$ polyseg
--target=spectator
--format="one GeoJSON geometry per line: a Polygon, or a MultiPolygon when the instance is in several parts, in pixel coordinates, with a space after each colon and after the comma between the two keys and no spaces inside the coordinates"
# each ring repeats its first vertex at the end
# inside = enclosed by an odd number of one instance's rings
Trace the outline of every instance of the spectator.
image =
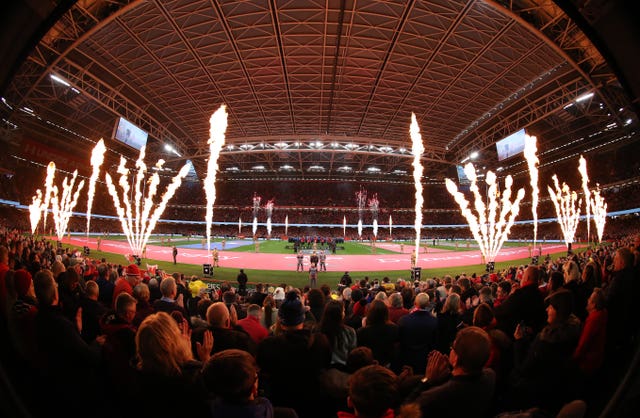
{"type": "Polygon", "coordinates": [[[593,377],[600,369],[604,363],[605,355],[606,330],[607,322],[607,311],[603,292],[599,288],[595,288],[588,300],[586,309],[588,313],[578,344],[573,354],[573,359],[586,377],[593,377]]]}
{"type": "Polygon", "coordinates": [[[348,405],[353,408],[353,413],[343,412],[338,413],[338,418],[366,417],[367,418],[386,418],[394,416],[394,409],[398,403],[398,391],[396,375],[384,367],[377,365],[371,365],[360,369],[352,375],[349,386],[348,405]]]}
{"type": "MultiPolygon", "coordinates": [[[[206,402],[207,394],[201,375],[202,362],[194,359],[190,346],[189,329],[185,322],[181,328],[171,316],[162,311],[150,315],[141,323],[135,338],[138,363],[137,391],[132,396],[137,401],[128,403],[134,416],[180,416],[185,414],[191,416],[207,416],[209,409],[206,402]],[[171,394],[164,397],[160,403],[157,398],[159,393],[171,394]]],[[[199,358],[207,360],[213,341],[210,334],[205,333],[204,343],[198,347],[199,358]]]]}
{"type": "Polygon", "coordinates": [[[107,312],[107,308],[99,302],[99,286],[95,281],[89,280],[86,284],[84,296],[80,299],[80,305],[82,308],[82,324],[83,322],[82,335],[83,339],[89,343],[91,343],[97,336],[101,334],[100,321],[103,315],[107,312]]]}
{"type": "Polygon", "coordinates": [[[264,299],[262,308],[263,312],[261,316],[261,323],[265,328],[271,332],[272,326],[276,324],[278,312],[274,298],[270,294],[264,299]]]}
{"type": "Polygon", "coordinates": [[[238,325],[249,335],[256,345],[260,343],[262,340],[268,336],[268,331],[265,327],[260,324],[262,313],[261,306],[254,304],[250,304],[247,310],[247,314],[246,318],[238,321],[238,325]]]}
{"type": "Polygon", "coordinates": [[[98,276],[96,282],[99,287],[99,300],[107,309],[112,307],[114,288],[114,282],[111,281],[109,275],[110,269],[106,263],[100,263],[97,268],[98,276]]]}
{"type": "Polygon", "coordinates": [[[105,314],[101,320],[101,329],[105,337],[103,352],[105,360],[105,368],[108,379],[115,391],[121,396],[128,396],[135,388],[135,370],[132,366],[135,362],[136,356],[135,337],[137,329],[132,322],[136,316],[136,298],[123,291],[116,299],[116,305],[114,310],[105,314]]]}
{"type": "Polygon", "coordinates": [[[495,373],[490,369],[484,368],[490,354],[490,339],[485,331],[475,326],[470,326],[462,329],[458,332],[456,338],[451,347],[448,357],[438,351],[432,351],[429,355],[425,376],[417,382],[417,387],[412,394],[408,396],[408,400],[413,401],[419,406],[423,416],[447,416],[454,417],[477,416],[487,416],[493,401],[495,385],[495,373]]]}
{"type": "Polygon", "coordinates": [[[203,377],[206,388],[215,398],[210,402],[211,418],[242,417],[272,417],[274,413],[272,404],[268,399],[258,396],[259,383],[257,366],[253,357],[245,351],[233,349],[227,349],[213,355],[205,365],[203,371],[203,377]]]}
{"type": "Polygon", "coordinates": [[[81,337],[82,326],[81,315],[76,315],[73,321],[63,314],[59,306],[58,288],[50,270],[42,270],[34,277],[34,287],[38,305],[38,311],[35,320],[36,344],[38,351],[37,357],[39,373],[38,386],[33,389],[42,394],[42,406],[60,402],[65,405],[65,415],[70,416],[86,416],[86,408],[95,407],[95,402],[100,402],[102,393],[98,372],[101,366],[101,345],[104,339],[99,339],[90,346],[81,337]],[[74,388],[73,392],[68,388],[74,388]],[[77,384],[83,382],[82,386],[77,384]]]}
{"type": "Polygon", "coordinates": [[[332,354],[331,357],[331,366],[344,370],[346,366],[347,358],[349,354],[357,345],[357,338],[355,330],[351,327],[344,324],[344,305],[339,301],[330,300],[325,306],[323,315],[318,327],[318,331],[322,333],[327,337],[332,354]]]}
{"type": "Polygon", "coordinates": [[[496,307],[494,313],[498,324],[498,328],[502,329],[507,335],[513,335],[517,324],[522,321],[536,333],[541,329],[544,324],[544,300],[538,288],[539,278],[541,274],[538,266],[528,266],[524,271],[520,287],[507,298],[500,306],[496,307]]]}
{"type": "Polygon", "coordinates": [[[396,360],[397,351],[399,340],[399,330],[397,325],[390,322],[388,315],[388,309],[385,303],[379,300],[374,300],[370,305],[366,317],[366,325],[357,330],[358,346],[370,347],[378,363],[386,367],[390,367],[391,363],[396,360]]]}
{"type": "MultiPolygon", "coordinates": [[[[232,328],[231,321],[231,315],[229,310],[224,302],[215,302],[207,308],[206,316],[208,324],[207,328],[201,328],[193,331],[193,337],[194,341],[203,341],[204,334],[207,330],[212,333],[215,343],[211,353],[212,355],[218,352],[228,349],[240,349],[255,355],[256,349],[256,345],[248,334],[240,328],[240,330],[232,328]]],[[[193,349],[195,352],[195,345],[193,349]]]]}
{"type": "Polygon", "coordinates": [[[460,296],[456,293],[450,293],[447,298],[441,312],[437,313],[438,323],[438,350],[443,354],[448,352],[454,340],[459,329],[463,327],[460,296]]]}
{"type": "Polygon", "coordinates": [[[137,303],[136,308],[136,314],[132,322],[133,326],[137,328],[145,318],[151,314],[156,312],[155,308],[151,305],[150,300],[150,290],[148,285],[142,282],[136,285],[133,290],[133,296],[136,300],[137,303]]]}
{"type": "Polygon", "coordinates": [[[174,311],[180,312],[184,318],[189,318],[188,313],[184,307],[182,294],[178,295],[178,290],[175,278],[170,276],[163,279],[160,285],[160,290],[162,294],[162,298],[153,302],[153,307],[156,312],[165,312],[170,314],[174,311]]]}
{"type": "Polygon", "coordinates": [[[296,291],[290,291],[278,311],[278,319],[281,332],[277,335],[267,337],[259,346],[257,360],[260,370],[260,382],[266,396],[276,406],[290,407],[295,409],[298,415],[308,417],[325,417],[327,404],[322,401],[327,399],[320,389],[320,372],[328,366],[331,358],[330,346],[325,335],[320,333],[313,334],[310,330],[304,329],[305,309],[296,291]]]}
{"type": "MultiPolygon", "coordinates": [[[[413,370],[419,372],[426,369],[427,356],[430,352],[437,348],[438,333],[438,319],[432,314],[429,296],[425,293],[419,293],[415,299],[415,309],[409,314],[401,318],[399,322],[399,340],[400,354],[399,361],[400,365],[406,365],[412,367],[413,370]]],[[[400,368],[396,368],[396,372],[400,372],[400,368]]]]}
{"type": "Polygon", "coordinates": [[[117,297],[121,292],[125,292],[131,295],[133,294],[133,289],[137,284],[141,282],[141,274],[139,269],[136,264],[131,264],[127,266],[124,277],[119,277],[115,282],[115,286],[114,286],[112,306],[115,306],[115,301],[117,297]]]}
{"type": "Polygon", "coordinates": [[[510,379],[512,392],[510,397],[515,403],[512,408],[529,408],[535,406],[539,406],[552,411],[556,411],[565,403],[574,399],[577,394],[577,378],[576,371],[572,366],[571,357],[578,343],[581,328],[579,319],[572,312],[572,293],[564,289],[556,292],[545,299],[548,323],[535,337],[531,343],[529,337],[530,333],[525,330],[523,324],[518,325],[514,334],[515,366],[510,379]]]}

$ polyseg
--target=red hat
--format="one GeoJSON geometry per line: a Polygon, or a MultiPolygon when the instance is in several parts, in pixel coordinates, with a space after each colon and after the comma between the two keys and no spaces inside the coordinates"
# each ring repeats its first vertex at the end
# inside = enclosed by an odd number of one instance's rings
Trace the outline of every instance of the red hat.
{"type": "Polygon", "coordinates": [[[32,276],[26,269],[20,269],[14,272],[14,286],[16,290],[17,296],[24,297],[27,293],[31,285],[32,281],[32,276]]]}
{"type": "Polygon", "coordinates": [[[131,264],[127,266],[126,271],[126,275],[138,276],[139,277],[141,276],[140,271],[140,270],[137,265],[133,264],[131,264]]]}

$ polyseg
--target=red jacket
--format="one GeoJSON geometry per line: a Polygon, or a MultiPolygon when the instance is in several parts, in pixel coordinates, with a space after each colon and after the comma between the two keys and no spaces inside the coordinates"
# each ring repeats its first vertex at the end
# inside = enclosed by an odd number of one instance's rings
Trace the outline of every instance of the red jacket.
{"type": "Polygon", "coordinates": [[[253,341],[258,345],[262,340],[268,336],[268,331],[265,327],[261,325],[258,319],[252,316],[248,315],[247,317],[237,322],[237,325],[247,332],[253,341]]]}
{"type": "Polygon", "coordinates": [[[602,366],[605,355],[606,327],[608,314],[606,309],[591,311],[586,319],[578,344],[573,354],[573,358],[577,365],[585,374],[590,375],[597,371],[602,366]]]}

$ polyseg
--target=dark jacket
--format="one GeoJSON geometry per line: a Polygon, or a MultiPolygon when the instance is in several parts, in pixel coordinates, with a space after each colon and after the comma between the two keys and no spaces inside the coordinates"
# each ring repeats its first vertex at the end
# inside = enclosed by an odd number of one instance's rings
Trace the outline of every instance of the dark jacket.
{"type": "Polygon", "coordinates": [[[412,367],[415,373],[422,373],[426,368],[427,357],[430,351],[436,348],[437,341],[438,321],[429,310],[417,310],[400,318],[399,323],[400,354],[399,359],[399,366],[408,365],[412,367]]]}
{"type": "Polygon", "coordinates": [[[271,400],[274,406],[278,406],[294,408],[300,417],[314,416],[321,417],[327,416],[327,411],[322,409],[327,404],[323,402],[325,395],[320,389],[320,375],[322,370],[328,367],[331,357],[331,352],[327,338],[322,334],[312,334],[309,330],[304,329],[283,332],[275,336],[271,336],[262,341],[258,348],[257,361],[260,371],[260,384],[267,398],[271,400]]]}
{"type": "Polygon", "coordinates": [[[251,401],[244,403],[232,403],[217,399],[211,402],[211,418],[226,418],[230,417],[239,418],[273,418],[274,411],[271,403],[267,398],[259,397],[251,401]]]}
{"type": "Polygon", "coordinates": [[[494,314],[498,324],[498,328],[502,330],[509,336],[513,336],[516,327],[520,321],[524,321],[525,325],[532,328],[536,333],[542,329],[546,322],[546,316],[543,296],[540,292],[537,285],[533,284],[529,284],[518,289],[494,310],[494,314]]]}

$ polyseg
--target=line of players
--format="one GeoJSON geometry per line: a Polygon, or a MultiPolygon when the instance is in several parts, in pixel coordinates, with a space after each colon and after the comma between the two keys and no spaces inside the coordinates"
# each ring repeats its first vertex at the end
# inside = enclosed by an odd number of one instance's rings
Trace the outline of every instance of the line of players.
{"type": "MultiPolygon", "coordinates": [[[[327,254],[323,249],[318,252],[314,251],[309,255],[309,261],[311,268],[315,268],[319,271],[327,271],[326,266],[326,260],[327,254]]],[[[304,272],[304,253],[300,249],[296,256],[297,260],[297,264],[296,269],[297,272],[304,272]]]]}

